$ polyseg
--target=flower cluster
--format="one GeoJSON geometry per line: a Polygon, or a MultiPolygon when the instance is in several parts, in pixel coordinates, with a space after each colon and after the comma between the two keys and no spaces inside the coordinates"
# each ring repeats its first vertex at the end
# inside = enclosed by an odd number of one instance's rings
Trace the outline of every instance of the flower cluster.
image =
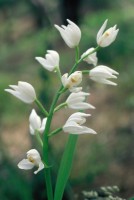
{"type": "MultiPolygon", "coordinates": [[[[57,72],[59,77],[62,84],[61,88],[57,93],[56,99],[52,105],[48,113],[46,110],[37,98],[33,86],[26,82],[19,81],[17,85],[10,85],[10,89],[4,89],[24,102],[29,104],[36,103],[46,116],[42,121],[34,109],[32,111],[29,118],[29,125],[30,133],[36,136],[41,145],[43,146],[42,136],[45,135],[49,137],[57,133],[62,130],[66,133],[73,134],[97,134],[94,130],[83,125],[86,121],[86,118],[91,115],[84,113],[84,110],[91,109],[95,109],[95,107],[88,102],[85,102],[86,98],[88,98],[90,94],[88,92],[84,92],[82,86],[79,86],[82,82],[83,77],[86,72],[90,79],[99,83],[107,84],[112,85],[118,85],[109,79],[113,78],[113,79],[117,78],[118,72],[106,66],[102,65],[97,65],[98,61],[97,54],[97,50],[102,47],[106,47],[110,45],[115,39],[118,33],[119,29],[116,29],[116,25],[110,28],[104,32],[107,24],[107,19],[98,32],[96,41],[98,46],[96,48],[92,47],[85,51],[81,56],[77,54],[76,58],[76,62],[71,69],[69,73],[62,74],[60,70],[60,57],[57,51],[52,50],[48,50],[45,58],[41,57],[34,58],[47,70],[51,72],[57,72]],[[53,113],[64,107],[68,107],[77,111],[70,116],[62,127],[50,132],[50,127],[53,113]],[[83,70],[81,71],[77,70],[79,63],[84,61],[88,63],[88,64],[93,65],[91,70],[83,70]],[[70,93],[67,99],[61,104],[56,107],[56,104],[59,97],[62,94],[67,91],[71,92],[70,93]]],[[[78,49],[78,46],[81,39],[81,30],[76,24],[69,20],[67,20],[68,24],[67,26],[62,25],[62,26],[55,25],[55,28],[60,32],[61,36],[65,42],[70,48],[74,48],[78,49]]],[[[27,158],[19,162],[18,167],[22,169],[28,170],[33,168],[35,165],[38,169],[34,173],[36,174],[45,167],[45,157],[42,162],[39,152],[35,149],[32,149],[27,152],[27,158]]]]}

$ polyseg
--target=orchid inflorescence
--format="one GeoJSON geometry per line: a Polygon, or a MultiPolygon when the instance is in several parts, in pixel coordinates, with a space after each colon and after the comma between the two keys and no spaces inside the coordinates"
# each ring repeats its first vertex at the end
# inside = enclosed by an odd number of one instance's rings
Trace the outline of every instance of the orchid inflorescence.
{"type": "MultiPolygon", "coordinates": [[[[81,84],[84,74],[89,74],[89,78],[94,81],[105,84],[114,85],[118,85],[109,79],[113,78],[117,78],[118,72],[106,66],[102,65],[97,65],[98,61],[97,55],[97,51],[102,47],[106,47],[110,45],[115,39],[118,33],[119,29],[116,29],[116,25],[110,28],[104,32],[108,20],[106,20],[98,32],[96,40],[98,45],[96,48],[92,47],[87,50],[80,57],[79,52],[79,44],[81,37],[81,31],[79,27],[74,23],[70,20],[67,20],[68,24],[67,26],[62,25],[62,26],[55,25],[55,28],[58,30],[66,44],[71,48],[75,48],[76,52],[75,63],[73,67],[71,68],[69,73],[62,74],[60,68],[60,57],[58,53],[54,50],[48,50],[44,58],[42,57],[36,57],[35,59],[47,70],[51,72],[56,72],[61,82],[61,86],[57,92],[54,98],[51,106],[49,112],[48,112],[37,98],[36,92],[32,85],[26,82],[19,81],[17,85],[10,85],[10,89],[5,89],[5,90],[24,102],[30,104],[35,102],[44,114],[44,120],[40,118],[34,109],[32,111],[29,118],[29,129],[31,134],[36,136],[37,139],[43,149],[43,157],[42,161],[39,153],[36,149],[32,149],[27,152],[27,159],[24,159],[19,162],[18,167],[22,169],[28,170],[33,168],[34,166],[38,168],[35,174],[44,168],[45,168],[45,177],[48,196],[48,200],[53,200],[53,195],[50,174],[49,162],[48,155],[49,149],[48,142],[49,138],[58,133],[62,131],[71,135],[76,135],[88,133],[92,134],[96,134],[96,131],[83,125],[86,121],[87,117],[92,116],[83,112],[84,110],[91,109],[95,109],[95,107],[89,103],[85,102],[86,97],[90,95],[88,92],[84,92],[82,87],[78,86],[81,84]],[[64,125],[51,132],[50,131],[51,124],[54,113],[63,108],[68,108],[76,110],[67,120],[64,125]],[[91,70],[77,70],[79,63],[84,61],[88,63],[88,64],[93,65],[91,70]],[[57,101],[62,94],[67,91],[71,92],[66,101],[57,106],[57,101]]],[[[61,194],[58,194],[58,187],[63,188],[64,191],[65,184],[64,184],[60,187],[61,182],[62,182],[67,183],[62,176],[62,180],[58,185],[58,179],[55,192],[54,200],[61,200],[63,191],[59,192],[61,194]]],[[[59,173],[59,177],[63,172],[59,173]]],[[[69,140],[71,141],[71,136],[69,140]]],[[[70,147],[73,149],[75,147],[70,147]]]]}

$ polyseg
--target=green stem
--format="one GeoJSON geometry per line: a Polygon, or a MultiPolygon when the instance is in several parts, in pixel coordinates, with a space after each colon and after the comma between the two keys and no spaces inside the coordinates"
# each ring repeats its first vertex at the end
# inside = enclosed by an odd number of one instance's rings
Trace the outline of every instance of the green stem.
{"type": "Polygon", "coordinates": [[[55,112],[56,112],[67,105],[67,103],[65,102],[63,103],[62,103],[55,108],[54,111],[55,112]]]}
{"type": "Polygon", "coordinates": [[[64,86],[60,92],[60,94],[61,94],[67,91],[69,89],[65,87],[64,86]]]}
{"type": "MultiPolygon", "coordinates": [[[[47,199],[49,200],[53,200],[53,192],[52,185],[51,176],[51,172],[50,168],[45,168],[44,172],[45,174],[46,189],[47,191],[47,199]]],[[[49,163],[48,156],[48,136],[46,135],[44,135],[43,146],[43,158],[44,164],[45,162],[47,166],[49,166],[48,161],[49,163]]]]}
{"type": "Polygon", "coordinates": [[[60,132],[61,130],[62,132],[62,127],[58,128],[50,133],[48,136],[49,137],[50,137],[60,132]]]}
{"type": "MultiPolygon", "coordinates": [[[[62,198],[66,183],[68,179],[70,172],[72,164],[75,147],[75,146],[78,136],[74,135],[70,135],[69,138],[67,145],[64,152],[59,171],[56,185],[55,194],[54,200],[61,200],[62,198]]],[[[65,89],[63,86],[61,86],[54,98],[54,99],[50,108],[49,114],[47,120],[44,134],[43,141],[43,150],[44,162],[49,166],[48,161],[49,163],[48,154],[48,135],[50,130],[51,120],[52,122],[53,113],[55,106],[58,100],[58,99],[63,92],[66,91],[66,87],[65,89]]],[[[47,190],[48,200],[53,200],[53,195],[51,179],[50,170],[49,168],[45,170],[45,178],[47,190]]],[[[79,56],[78,53],[78,48],[77,46],[76,53],[76,58],[77,60],[70,72],[69,75],[74,72],[77,68],[78,65],[84,58],[93,53],[98,49],[98,47],[93,51],[89,54],[82,58],[81,57],[78,61],[79,56]]]]}
{"type": "Polygon", "coordinates": [[[48,200],[53,200],[53,192],[52,188],[51,177],[50,168],[45,168],[45,180],[48,182],[46,182],[47,196],[48,200]]]}
{"type": "Polygon", "coordinates": [[[90,70],[82,70],[82,74],[89,74],[90,70]]]}
{"type": "Polygon", "coordinates": [[[46,117],[47,115],[48,117],[48,113],[45,109],[41,103],[37,98],[35,101],[35,102],[40,109],[46,117]]]}
{"type": "Polygon", "coordinates": [[[67,181],[69,177],[72,165],[74,155],[76,144],[78,137],[78,135],[76,135],[70,134],[68,140],[67,144],[65,148],[65,150],[63,154],[59,170],[57,179],[55,191],[54,196],[54,200],[62,200],[63,195],[67,181]]]}
{"type": "Polygon", "coordinates": [[[97,48],[93,48],[95,49],[80,59],[81,60],[85,59],[87,57],[100,49],[100,46],[95,47],[97,48]]]}
{"type": "MultiPolygon", "coordinates": [[[[61,93],[60,92],[63,88],[63,86],[61,86],[61,87],[57,93],[55,97],[51,106],[49,114],[48,113],[45,109],[41,103],[37,98],[35,101],[35,102],[37,105],[45,115],[45,116],[49,117],[47,119],[45,130],[44,132],[43,143],[43,162],[47,165],[45,166],[49,166],[49,162],[48,153],[49,153],[48,148],[48,135],[50,127],[53,114],[53,111],[57,102],[58,99],[61,93]]],[[[51,173],[50,168],[46,168],[45,171],[45,178],[47,194],[48,200],[53,200],[53,193],[51,177],[51,173]]],[[[36,136],[41,145],[42,145],[42,140],[40,140],[39,135],[36,134],[36,136]]],[[[61,78],[60,72],[58,69],[58,73],[60,76],[61,78]]]]}
{"type": "Polygon", "coordinates": [[[48,135],[49,132],[52,119],[54,109],[59,97],[60,97],[61,93],[60,92],[63,88],[63,87],[62,85],[56,94],[53,101],[51,106],[50,109],[46,124],[44,135],[48,135]]]}
{"type": "Polygon", "coordinates": [[[69,73],[69,75],[73,73],[77,68],[78,64],[83,61],[83,59],[92,54],[100,49],[100,46],[97,46],[95,49],[88,54],[81,58],[76,62],[72,68],[69,73]]]}
{"type": "Polygon", "coordinates": [[[59,66],[58,68],[57,66],[56,71],[58,75],[58,77],[61,83],[62,83],[61,78],[62,77],[61,72],[59,66]]]}
{"type": "MultiPolygon", "coordinates": [[[[46,124],[45,131],[44,130],[43,145],[43,157],[44,161],[48,167],[49,165],[49,160],[48,155],[49,157],[48,152],[49,154],[48,147],[48,136],[50,129],[50,127],[52,119],[54,109],[60,95],[60,91],[64,88],[63,87],[62,85],[56,94],[53,101],[51,106],[50,109],[46,124]]],[[[50,168],[46,168],[48,169],[45,169],[45,177],[47,192],[48,200],[53,200],[53,192],[51,178],[50,168]]]]}
{"type": "Polygon", "coordinates": [[[40,135],[39,131],[35,131],[35,135],[38,141],[38,142],[41,146],[42,148],[43,146],[43,142],[40,136],[40,135]]]}
{"type": "Polygon", "coordinates": [[[79,46],[77,46],[75,50],[75,63],[76,61],[76,64],[79,59],[79,46]]]}

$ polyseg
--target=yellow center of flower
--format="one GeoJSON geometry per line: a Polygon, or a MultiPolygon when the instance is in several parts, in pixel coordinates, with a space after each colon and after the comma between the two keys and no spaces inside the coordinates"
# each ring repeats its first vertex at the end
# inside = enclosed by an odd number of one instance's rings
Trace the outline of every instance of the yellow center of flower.
{"type": "Polygon", "coordinates": [[[30,156],[29,155],[28,160],[32,163],[34,163],[36,161],[30,156]]]}
{"type": "Polygon", "coordinates": [[[77,82],[78,78],[76,77],[72,77],[71,80],[73,83],[77,82]]]}
{"type": "Polygon", "coordinates": [[[104,37],[108,37],[110,35],[108,31],[106,31],[104,35],[106,36],[104,37]]]}

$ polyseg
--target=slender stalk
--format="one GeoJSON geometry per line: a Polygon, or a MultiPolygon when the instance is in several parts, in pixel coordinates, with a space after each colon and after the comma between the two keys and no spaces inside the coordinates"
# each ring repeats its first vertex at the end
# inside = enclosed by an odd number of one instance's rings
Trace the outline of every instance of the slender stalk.
{"type": "Polygon", "coordinates": [[[40,133],[37,131],[35,131],[35,135],[38,141],[38,142],[41,146],[42,148],[43,146],[43,142],[40,136],[40,133]]]}
{"type": "Polygon", "coordinates": [[[49,135],[48,133],[48,137],[50,137],[60,132],[61,130],[62,132],[62,127],[61,127],[59,128],[58,128],[50,133],[49,135]]]}
{"type": "MultiPolygon", "coordinates": [[[[43,148],[43,142],[40,136],[40,132],[36,130],[35,133],[36,138],[41,147],[43,148]]],[[[44,163],[45,168],[50,168],[50,166],[47,166],[45,162],[44,163]]]]}
{"type": "Polygon", "coordinates": [[[64,86],[60,92],[60,94],[61,94],[67,91],[69,89],[65,87],[64,86]]]}
{"type": "Polygon", "coordinates": [[[59,97],[60,97],[61,93],[60,92],[63,88],[63,87],[62,85],[56,94],[54,98],[51,106],[50,109],[46,124],[46,126],[45,130],[44,135],[48,135],[49,132],[52,119],[54,109],[59,97]]]}
{"type": "Polygon", "coordinates": [[[88,54],[82,57],[80,60],[82,60],[88,56],[99,50],[101,47],[99,46],[95,47],[97,48],[93,48],[95,49],[88,54]]]}
{"type": "Polygon", "coordinates": [[[79,59],[79,47],[77,46],[75,50],[75,63],[76,61],[76,64],[79,59]]]}
{"type": "Polygon", "coordinates": [[[67,105],[67,103],[65,102],[63,103],[62,103],[55,108],[54,111],[55,112],[56,112],[67,105]]]}
{"type": "Polygon", "coordinates": [[[82,74],[89,74],[90,70],[82,70],[82,74]]]}
{"type": "Polygon", "coordinates": [[[58,77],[61,83],[62,83],[61,76],[62,78],[61,72],[59,66],[58,68],[57,66],[56,71],[58,75],[58,77]]]}
{"type": "MultiPolygon", "coordinates": [[[[77,68],[78,64],[83,61],[83,59],[92,54],[100,49],[100,47],[98,45],[95,49],[88,54],[78,60],[77,59],[77,63],[76,61],[74,65],[72,68],[69,73],[69,75],[73,73],[77,68]]],[[[77,55],[76,54],[76,56],[77,56],[77,55]]]]}
{"type": "Polygon", "coordinates": [[[37,98],[35,101],[35,102],[45,116],[48,116],[48,113],[41,103],[37,98]]]}
{"type": "MultiPolygon", "coordinates": [[[[54,194],[54,200],[62,200],[63,195],[66,185],[67,182],[69,177],[72,165],[74,153],[77,140],[78,136],[79,135],[70,135],[68,139],[68,141],[64,151],[60,165],[60,166],[57,178],[55,191],[54,194]]],[[[70,75],[77,66],[79,61],[79,47],[77,47],[75,53],[75,61],[76,61],[74,66],[70,72],[70,75]]]]}
{"type": "MultiPolygon", "coordinates": [[[[63,87],[62,85],[56,94],[53,101],[51,106],[50,109],[46,124],[46,125],[43,138],[43,157],[45,163],[47,163],[45,164],[49,166],[49,160],[48,155],[49,157],[48,152],[49,154],[48,147],[48,136],[49,132],[52,119],[54,109],[60,95],[60,91],[64,88],[63,87]]],[[[53,200],[53,193],[52,184],[51,175],[50,168],[46,168],[48,169],[45,169],[45,177],[47,192],[48,200],[53,200]]]]}
{"type": "MultiPolygon", "coordinates": [[[[53,191],[52,187],[51,174],[50,168],[45,168],[44,172],[45,174],[46,189],[47,191],[47,199],[49,200],[53,200],[53,191]]],[[[43,146],[43,158],[44,164],[45,162],[47,166],[49,166],[48,161],[49,161],[48,158],[48,136],[46,135],[44,135],[43,146]]]]}

